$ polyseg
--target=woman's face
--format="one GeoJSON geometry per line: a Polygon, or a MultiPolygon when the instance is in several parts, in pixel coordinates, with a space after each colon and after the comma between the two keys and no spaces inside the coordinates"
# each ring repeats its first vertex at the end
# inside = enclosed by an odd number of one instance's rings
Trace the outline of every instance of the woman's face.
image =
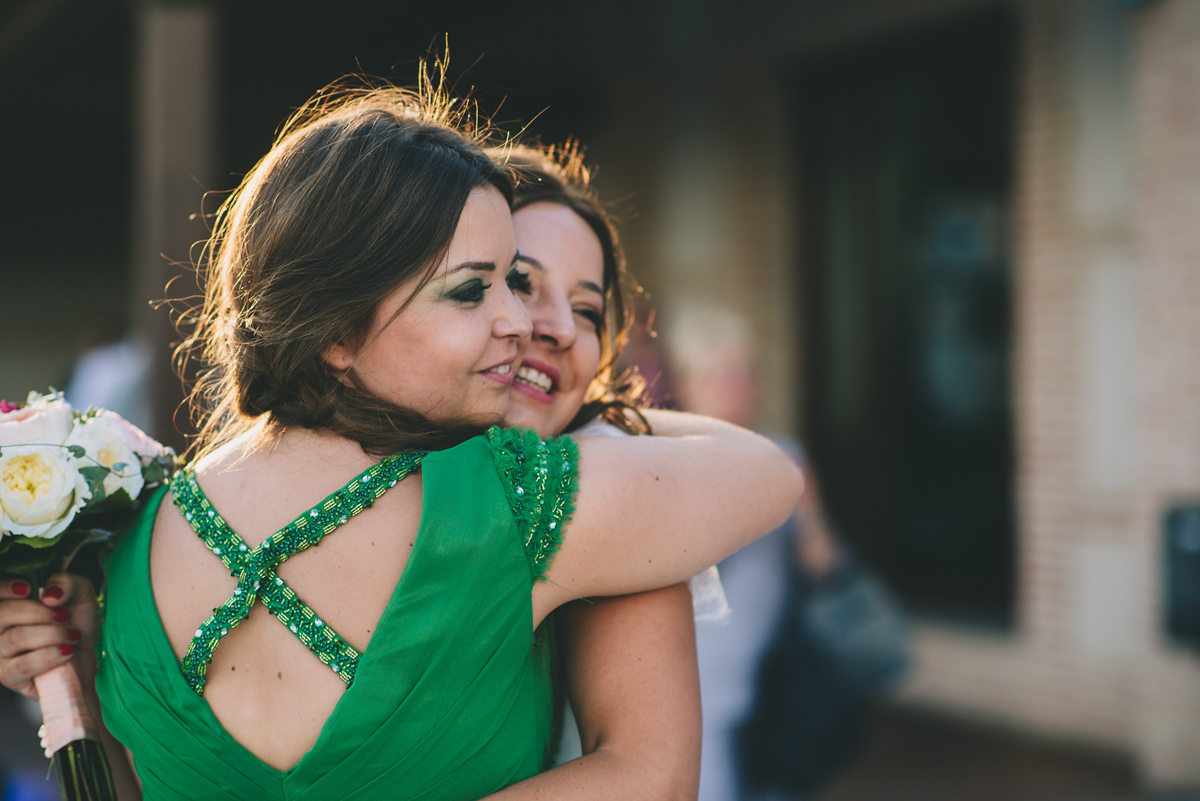
{"type": "Polygon", "coordinates": [[[527,286],[518,290],[532,320],[533,332],[517,368],[506,425],[535,428],[542,437],[559,435],[580,409],[588,386],[598,371],[600,356],[599,327],[604,318],[603,257],[601,243],[590,227],[573,210],[553,202],[539,202],[521,209],[512,216],[519,261],[529,270],[527,286]]]}
{"type": "Polygon", "coordinates": [[[470,192],[447,253],[432,279],[413,295],[415,281],[394,291],[379,306],[369,334],[362,343],[339,343],[327,349],[326,358],[336,370],[351,369],[350,377],[372,394],[436,420],[469,419],[498,424],[509,408],[509,391],[520,346],[532,330],[529,316],[508,285],[521,280],[513,273],[517,268],[511,216],[508,205],[499,191],[491,186],[470,192]]]}

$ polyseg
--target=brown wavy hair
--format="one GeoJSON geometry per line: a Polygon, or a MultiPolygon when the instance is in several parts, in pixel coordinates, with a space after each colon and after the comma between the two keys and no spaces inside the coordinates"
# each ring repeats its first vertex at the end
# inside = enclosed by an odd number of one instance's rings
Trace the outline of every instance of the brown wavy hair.
{"type": "Polygon", "coordinates": [[[623,250],[613,222],[591,184],[591,172],[584,161],[581,148],[575,142],[563,146],[533,147],[522,144],[492,151],[495,158],[508,166],[513,176],[513,212],[542,201],[555,203],[570,209],[584,221],[599,239],[603,256],[603,281],[605,312],[598,333],[602,350],[599,370],[585,394],[583,406],[565,430],[572,431],[598,417],[631,433],[649,433],[649,425],[637,410],[646,384],[634,370],[616,375],[615,364],[625,344],[634,321],[634,298],[640,289],[629,275],[623,250]]]}
{"type": "Polygon", "coordinates": [[[191,396],[193,414],[200,420],[198,450],[205,453],[266,420],[268,433],[297,426],[347,437],[376,457],[405,450],[446,448],[474,435],[496,420],[433,420],[368,393],[356,383],[352,368],[344,375],[326,363],[322,352],[337,342],[366,343],[380,301],[408,282],[425,285],[446,253],[469,194],[478,187],[493,186],[512,202],[511,175],[484,152],[486,131],[461,103],[456,105],[423,69],[421,85],[414,92],[388,85],[348,87],[337,83],[318,94],[286,122],[271,149],[220,207],[212,235],[201,256],[204,299],[195,330],[176,352],[181,371],[190,356],[201,357],[206,367],[191,396]]]}

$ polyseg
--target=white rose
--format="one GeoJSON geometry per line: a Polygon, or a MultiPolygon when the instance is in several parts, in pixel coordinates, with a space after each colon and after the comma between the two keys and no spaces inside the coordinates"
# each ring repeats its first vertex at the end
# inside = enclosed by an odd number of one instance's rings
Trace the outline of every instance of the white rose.
{"type": "Polygon", "coordinates": [[[3,509],[4,527],[11,534],[29,537],[51,538],[64,531],[90,496],[87,482],[76,468],[76,461],[65,448],[33,445],[19,445],[0,448],[0,505],[3,509]]]}
{"type": "Polygon", "coordinates": [[[84,448],[86,456],[77,462],[80,467],[99,464],[111,471],[103,480],[105,498],[123,489],[131,501],[136,499],[144,485],[141,469],[142,464],[138,454],[131,448],[124,430],[116,421],[124,422],[118,415],[112,415],[112,419],[100,416],[78,422],[66,440],[66,445],[77,445],[84,448]]]}
{"type": "Polygon", "coordinates": [[[0,415],[0,450],[9,445],[32,444],[58,445],[63,443],[72,430],[72,408],[58,396],[42,397],[31,395],[31,402],[19,409],[0,415]]]}

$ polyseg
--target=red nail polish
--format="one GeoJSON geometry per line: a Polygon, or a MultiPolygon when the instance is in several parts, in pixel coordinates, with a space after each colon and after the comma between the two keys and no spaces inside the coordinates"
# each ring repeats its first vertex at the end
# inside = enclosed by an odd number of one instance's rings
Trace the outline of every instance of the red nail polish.
{"type": "Polygon", "coordinates": [[[12,593],[20,597],[24,597],[29,595],[31,588],[27,582],[23,581],[14,581],[11,586],[12,593]]]}
{"type": "Polygon", "coordinates": [[[76,641],[80,639],[81,635],[80,631],[75,628],[71,627],[67,629],[67,635],[69,640],[76,641]]]}
{"type": "Polygon", "coordinates": [[[60,652],[62,655],[69,656],[73,654],[75,649],[75,646],[71,644],[65,644],[60,647],[60,652]]]}
{"type": "Polygon", "coordinates": [[[57,600],[63,598],[63,589],[58,586],[52,586],[46,588],[43,592],[43,599],[52,599],[57,600]]]}
{"type": "Polygon", "coordinates": [[[54,609],[52,612],[52,617],[55,622],[66,622],[70,614],[64,609],[54,609]]]}

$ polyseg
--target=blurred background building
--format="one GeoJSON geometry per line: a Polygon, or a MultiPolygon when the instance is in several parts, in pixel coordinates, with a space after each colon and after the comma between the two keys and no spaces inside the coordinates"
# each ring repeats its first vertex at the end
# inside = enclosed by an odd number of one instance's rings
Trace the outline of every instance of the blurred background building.
{"type": "Polygon", "coordinates": [[[504,129],[524,127],[547,142],[574,136],[587,144],[604,197],[616,201],[632,266],[660,320],[693,305],[721,302],[751,317],[765,346],[766,423],[809,444],[836,526],[917,615],[917,668],[901,695],[901,705],[1086,750],[1127,766],[1146,789],[1200,787],[1200,650],[1179,600],[1197,591],[1200,532],[1190,511],[1200,498],[1200,3],[1195,0],[637,0],[442,4],[113,0],[9,0],[0,7],[0,397],[21,398],[30,388],[65,387],[82,351],[117,341],[150,359],[143,419],[158,436],[180,443],[179,383],[166,368],[173,333],[166,312],[147,301],[195,292],[188,264],[220,199],[268,148],[279,123],[322,84],[352,71],[411,81],[418,57],[450,36],[450,73],[504,129]]]}

